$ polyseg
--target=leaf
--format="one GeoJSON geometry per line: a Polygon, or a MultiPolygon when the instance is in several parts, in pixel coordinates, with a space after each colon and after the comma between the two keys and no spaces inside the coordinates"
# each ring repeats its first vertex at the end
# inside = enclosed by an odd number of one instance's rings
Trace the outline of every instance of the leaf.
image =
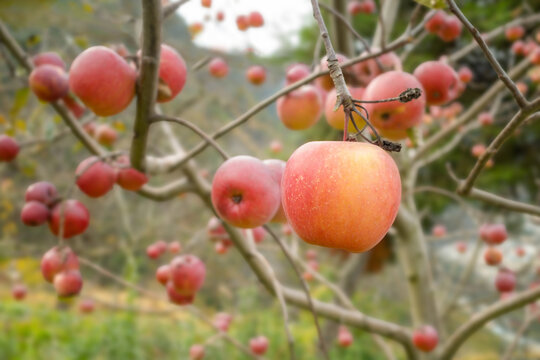
{"type": "Polygon", "coordinates": [[[9,114],[11,118],[16,118],[21,109],[27,104],[30,93],[30,92],[29,88],[25,87],[20,89],[16,91],[15,96],[14,102],[10,111],[9,114]]]}
{"type": "Polygon", "coordinates": [[[443,0],[414,0],[418,3],[427,7],[434,9],[443,9],[447,7],[446,4],[447,3],[443,0]]]}

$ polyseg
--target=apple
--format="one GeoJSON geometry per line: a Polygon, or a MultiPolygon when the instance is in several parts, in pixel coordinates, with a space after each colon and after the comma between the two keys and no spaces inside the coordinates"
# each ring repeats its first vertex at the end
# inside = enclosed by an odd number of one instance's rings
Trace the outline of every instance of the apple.
{"type": "Polygon", "coordinates": [[[205,349],[203,345],[197,344],[195,344],[191,346],[189,352],[190,360],[201,360],[204,358],[205,354],[205,349]]]}
{"type": "MultiPolygon", "coordinates": [[[[330,74],[328,74],[317,78],[315,81],[317,85],[327,91],[328,91],[334,88],[334,84],[332,79],[331,78],[330,74]]],[[[328,65],[327,58],[326,56],[321,59],[321,60],[320,64],[318,68],[319,71],[323,71],[328,70],[328,65]]],[[[337,59],[339,64],[346,62],[349,59],[344,55],[340,54],[336,54],[337,59]]]]}
{"type": "Polygon", "coordinates": [[[92,156],[82,161],[78,166],[76,170],[76,183],[80,190],[88,196],[94,198],[100,197],[108,193],[113,187],[116,181],[116,173],[114,168],[105,162],[94,156],[92,156]]]}
{"type": "Polygon", "coordinates": [[[181,295],[190,295],[194,296],[197,291],[201,288],[205,280],[206,270],[204,263],[197,257],[193,255],[182,255],[174,258],[170,264],[170,282],[173,286],[176,292],[181,295]]]}
{"type": "Polygon", "coordinates": [[[61,297],[71,297],[77,295],[81,290],[83,286],[83,280],[79,270],[63,270],[54,276],[53,283],[58,296],[61,297]]]}
{"type": "MultiPolygon", "coordinates": [[[[262,161],[270,170],[274,179],[278,185],[280,189],[280,194],[281,192],[281,182],[286,163],[285,161],[276,159],[269,159],[262,161]]],[[[287,220],[284,212],[283,207],[280,200],[280,204],[279,208],[270,222],[279,223],[285,223],[287,220]]],[[[281,194],[280,198],[281,200],[281,194]]]]}
{"type": "Polygon", "coordinates": [[[195,297],[194,293],[187,294],[183,294],[179,292],[178,291],[175,287],[173,283],[169,280],[166,284],[166,289],[169,300],[171,302],[178,305],[188,305],[193,303],[195,297]]]}
{"type": "Polygon", "coordinates": [[[29,79],[29,86],[32,91],[41,101],[52,102],[59,100],[68,94],[69,88],[68,75],[63,69],[55,65],[46,64],[37,67],[32,70],[29,79]]]}
{"type": "Polygon", "coordinates": [[[436,34],[437,33],[443,28],[447,15],[441,10],[437,11],[436,11],[434,15],[426,22],[424,26],[426,31],[430,33],[436,34]]]}
{"type": "Polygon", "coordinates": [[[88,314],[94,312],[95,308],[95,302],[91,299],[85,298],[87,299],[82,299],[79,303],[79,311],[84,314],[88,314]]]}
{"type": "Polygon", "coordinates": [[[456,243],[456,248],[457,252],[462,254],[466,252],[467,250],[467,243],[460,241],[456,243]]]}
{"type": "Polygon", "coordinates": [[[480,227],[479,231],[481,239],[488,245],[497,245],[502,243],[506,240],[508,236],[506,228],[504,224],[485,224],[480,227]]]}
{"type": "Polygon", "coordinates": [[[217,78],[221,78],[225,77],[228,73],[229,69],[227,64],[221,57],[217,57],[213,59],[212,59],[209,64],[209,71],[211,75],[217,78]]]}
{"type": "Polygon", "coordinates": [[[488,247],[484,253],[484,259],[487,265],[494,266],[499,264],[502,262],[503,256],[502,252],[498,249],[494,247],[488,247]]]}
{"type": "Polygon", "coordinates": [[[99,143],[105,146],[110,147],[112,146],[117,139],[118,135],[116,131],[112,127],[107,124],[102,124],[98,126],[97,126],[94,133],[94,136],[99,143]]]}
{"type": "Polygon", "coordinates": [[[261,335],[250,339],[249,344],[251,350],[254,354],[259,355],[264,355],[266,352],[268,348],[269,343],[268,339],[264,336],[261,335]]]}
{"type": "Polygon", "coordinates": [[[35,67],[38,67],[45,64],[57,66],[63,70],[67,69],[66,68],[66,64],[58,54],[59,53],[53,52],[44,52],[34,56],[32,59],[32,62],[35,67]]]}
{"type": "Polygon", "coordinates": [[[20,149],[18,143],[11,137],[4,134],[0,134],[0,162],[9,162],[15,159],[20,149]]]}
{"type": "Polygon", "coordinates": [[[525,30],[523,26],[519,25],[514,25],[516,26],[512,26],[505,29],[505,37],[510,41],[515,41],[523,37],[525,33],[525,30]]]}
{"type": "Polygon", "coordinates": [[[522,247],[517,247],[516,250],[516,254],[518,257],[522,257],[526,255],[526,250],[522,247]]]}
{"type": "Polygon", "coordinates": [[[149,180],[147,176],[143,173],[131,167],[129,167],[130,163],[128,156],[122,156],[117,159],[116,164],[120,166],[116,170],[116,183],[121,187],[126,190],[133,191],[137,191],[141,189],[149,180]]]}
{"type": "Polygon", "coordinates": [[[293,234],[293,232],[291,226],[287,223],[285,224],[283,224],[281,228],[281,231],[284,236],[289,236],[293,234]]]}
{"type": "Polygon", "coordinates": [[[516,82],[516,86],[521,93],[525,95],[527,93],[528,89],[528,88],[527,84],[521,81],[517,81],[519,82],[516,82]]]}
{"type": "Polygon", "coordinates": [[[68,246],[56,246],[47,251],[43,256],[41,260],[41,271],[43,276],[46,281],[52,283],[55,276],[60,272],[70,270],[79,270],[79,262],[77,257],[73,251],[68,246]]]}
{"type": "Polygon", "coordinates": [[[216,314],[212,322],[214,327],[223,332],[227,332],[230,326],[230,324],[232,320],[232,316],[229,314],[222,312],[217,314],[216,314]]]}
{"type": "Polygon", "coordinates": [[[461,81],[466,84],[467,83],[469,83],[472,79],[474,75],[470,68],[466,66],[462,66],[458,71],[458,76],[461,81]]]}
{"type": "MultiPolygon", "coordinates": [[[[400,58],[393,52],[389,52],[377,57],[376,59],[372,58],[358,63],[352,66],[352,71],[357,79],[362,85],[366,86],[375,78],[383,72],[391,70],[402,71],[402,64],[400,58]]],[[[371,47],[371,53],[379,52],[379,48],[371,47]]],[[[368,51],[364,51],[361,55],[368,55],[368,51]]]]}
{"type": "Polygon", "coordinates": [[[457,39],[461,34],[462,29],[462,25],[460,21],[455,15],[450,15],[446,17],[444,22],[438,31],[437,34],[442,41],[447,42],[451,42],[457,39]]]}
{"type": "MultiPolygon", "coordinates": [[[[326,120],[330,126],[336,129],[340,130],[344,130],[345,115],[342,104],[338,109],[334,110],[336,105],[337,97],[337,93],[336,89],[330,90],[326,99],[325,106],[325,116],[326,120]]],[[[364,92],[364,88],[358,87],[350,87],[349,90],[353,99],[362,99],[364,92]]],[[[356,124],[359,129],[362,129],[365,123],[361,116],[353,112],[353,117],[356,124]]],[[[356,132],[353,122],[349,120],[348,127],[348,132],[356,132]]]]}
{"type": "Polygon", "coordinates": [[[221,240],[217,242],[216,243],[214,247],[216,253],[222,255],[228,252],[230,246],[228,242],[226,241],[221,240]]]}
{"type": "Polygon", "coordinates": [[[26,297],[27,293],[27,287],[23,284],[14,284],[11,291],[12,292],[12,296],[15,300],[20,301],[24,299],[26,297]]]}
{"type": "Polygon", "coordinates": [[[380,131],[381,135],[393,140],[399,140],[407,137],[407,130],[420,123],[424,115],[426,100],[421,84],[413,75],[399,71],[390,71],[380,75],[370,82],[365,90],[363,100],[367,100],[372,101],[399,96],[402,92],[409,88],[420,88],[423,94],[417,99],[404,103],[397,101],[381,103],[367,104],[364,105],[369,114],[369,118],[372,124],[380,131]]]}
{"type": "Polygon", "coordinates": [[[201,0],[201,4],[203,7],[210,8],[212,3],[212,0],[201,0]]]}
{"type": "Polygon", "coordinates": [[[155,243],[150,245],[146,248],[146,253],[149,258],[152,259],[156,259],[160,257],[162,253],[162,252],[158,244],[155,243]]]}
{"type": "Polygon", "coordinates": [[[420,82],[425,92],[426,100],[427,105],[443,105],[453,100],[457,97],[459,80],[457,73],[448,65],[440,61],[428,61],[419,65],[415,70],[413,74],[420,82]]]}
{"type": "Polygon", "coordinates": [[[348,347],[352,345],[354,339],[353,336],[346,326],[341,325],[338,330],[337,342],[340,347],[348,347]]]}
{"type": "Polygon", "coordinates": [[[249,21],[248,17],[243,15],[239,15],[236,19],[237,28],[241,31],[244,31],[248,29],[249,27],[249,21]]]}
{"type": "Polygon", "coordinates": [[[78,98],[91,110],[98,116],[109,116],[117,114],[124,110],[130,103],[135,94],[135,86],[137,78],[137,74],[136,70],[114,51],[104,46],[95,46],[87,49],[77,56],[71,66],[69,74],[69,87],[78,98]]]}
{"type": "Polygon", "coordinates": [[[155,276],[156,276],[156,280],[163,285],[166,285],[167,283],[170,279],[170,265],[166,264],[162,265],[157,268],[155,276]]]}
{"type": "Polygon", "coordinates": [[[31,201],[26,203],[23,207],[21,211],[21,220],[25,225],[30,226],[38,226],[43,224],[47,222],[50,215],[50,211],[48,207],[42,203],[37,201],[31,201]]]}
{"type": "Polygon", "coordinates": [[[225,17],[224,12],[222,11],[218,11],[216,15],[216,20],[219,22],[223,21],[225,17]]]}
{"type": "Polygon", "coordinates": [[[188,28],[189,33],[190,33],[192,38],[194,38],[200,33],[203,31],[204,27],[203,23],[199,22],[195,22],[191,24],[190,24],[188,28]]]}
{"type": "Polygon", "coordinates": [[[207,224],[207,232],[211,239],[217,239],[228,238],[228,234],[227,234],[226,230],[219,219],[215,217],[211,217],[207,224]]]}
{"type": "Polygon", "coordinates": [[[243,231],[245,234],[245,236],[247,236],[246,231],[247,231],[251,230],[253,239],[256,244],[261,243],[264,239],[266,235],[266,231],[263,227],[259,226],[261,227],[255,227],[257,228],[243,230],[243,231]]]}
{"type": "Polygon", "coordinates": [[[269,147],[271,152],[276,154],[281,152],[283,149],[283,144],[278,140],[274,140],[271,142],[269,147]]]}
{"type": "Polygon", "coordinates": [[[53,205],[57,201],[58,197],[57,190],[55,186],[49,182],[45,181],[40,181],[29,186],[25,193],[25,202],[35,201],[40,202],[48,206],[53,205]]]}
{"type": "Polygon", "coordinates": [[[442,237],[447,235],[447,230],[445,226],[440,224],[438,224],[434,226],[432,230],[432,235],[436,237],[442,237]]]}
{"type": "Polygon", "coordinates": [[[529,55],[531,63],[535,65],[540,65],[540,47],[538,46],[536,46],[531,52],[529,55]]]}
{"type": "Polygon", "coordinates": [[[158,88],[157,102],[161,103],[170,101],[176,97],[182,90],[185,84],[187,76],[187,70],[185,62],[181,55],[176,50],[170,46],[162,43],[161,48],[161,52],[159,68],[159,76],[160,84],[158,88]]]}
{"type": "Polygon", "coordinates": [[[317,122],[321,115],[323,105],[321,97],[316,87],[311,85],[305,85],[283,97],[280,97],[277,101],[277,110],[278,116],[283,124],[288,128],[292,130],[303,130],[312,126],[317,122]]]}
{"type": "Polygon", "coordinates": [[[297,63],[289,66],[286,71],[286,85],[289,85],[298,81],[310,75],[311,71],[309,66],[305,64],[301,63],[297,63]]]}
{"type": "Polygon", "coordinates": [[[474,157],[478,158],[484,154],[486,150],[486,146],[483,144],[475,144],[471,149],[471,153],[474,157]]]}
{"type": "Polygon", "coordinates": [[[391,226],[397,214],[401,198],[401,182],[399,172],[393,159],[383,150],[377,146],[365,143],[323,141],[325,142],[310,142],[303,145],[293,153],[287,163],[282,181],[282,203],[289,223],[299,237],[308,243],[326,247],[346,250],[352,252],[366,252],[380,242],[391,226]]]}
{"type": "Polygon", "coordinates": [[[280,187],[269,168],[261,160],[248,156],[237,156],[229,159],[220,166],[215,174],[212,185],[211,197],[214,208],[220,217],[232,225],[241,228],[252,228],[263,225],[272,219],[279,208],[280,200],[280,187]]]}
{"type": "Polygon", "coordinates": [[[488,126],[493,124],[494,122],[493,115],[489,112],[483,112],[478,115],[478,119],[479,123],[483,126],[488,126]]]}
{"type": "Polygon", "coordinates": [[[355,0],[351,1],[347,4],[347,11],[350,15],[354,16],[361,13],[362,11],[362,5],[361,1],[355,0]]]}
{"type": "Polygon", "coordinates": [[[171,254],[175,254],[180,253],[182,248],[181,244],[177,241],[173,241],[168,244],[168,250],[171,254]]]}
{"type": "Polygon", "coordinates": [[[266,78],[266,71],[264,67],[260,66],[256,65],[258,66],[252,66],[247,69],[246,73],[246,77],[250,83],[254,84],[255,85],[260,85],[265,82],[266,78]]]}
{"type": "Polygon", "coordinates": [[[63,238],[67,239],[83,233],[87,228],[89,224],[90,215],[86,207],[78,201],[73,199],[69,199],[55,205],[52,209],[51,215],[49,223],[49,227],[52,233],[57,236],[59,235],[60,221],[60,214],[62,207],[64,216],[63,227],[63,238]]]}
{"type": "Polygon", "coordinates": [[[437,345],[439,340],[437,331],[432,326],[426,325],[421,327],[413,332],[412,341],[416,348],[423,352],[431,352],[437,345]]]}
{"type": "Polygon", "coordinates": [[[362,1],[361,2],[361,12],[365,14],[371,14],[375,12],[376,6],[375,2],[372,0],[364,0],[362,1]]]}
{"type": "Polygon", "coordinates": [[[513,272],[505,268],[501,268],[496,276],[495,282],[495,286],[497,290],[501,293],[507,292],[511,292],[515,289],[516,283],[516,278],[513,272]]]}
{"type": "Polygon", "coordinates": [[[252,27],[262,27],[264,24],[264,19],[260,12],[256,11],[253,11],[248,15],[248,19],[247,20],[249,25],[247,26],[252,27]]]}

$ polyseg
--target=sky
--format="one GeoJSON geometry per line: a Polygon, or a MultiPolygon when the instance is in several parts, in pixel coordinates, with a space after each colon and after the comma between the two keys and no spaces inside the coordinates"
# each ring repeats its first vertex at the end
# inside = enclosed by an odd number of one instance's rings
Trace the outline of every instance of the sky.
{"type": "Polygon", "coordinates": [[[195,37],[194,41],[199,46],[228,52],[243,51],[250,47],[254,49],[256,54],[262,56],[274,53],[280,46],[284,38],[291,42],[293,46],[298,44],[299,38],[297,34],[299,29],[313,20],[312,15],[311,4],[309,0],[212,0],[212,5],[210,9],[201,6],[201,0],[192,0],[178,8],[178,14],[184,18],[188,25],[197,22],[203,22],[204,30],[195,37]],[[254,10],[258,11],[264,16],[265,24],[262,28],[251,28],[243,32],[238,30],[235,22],[237,15],[247,15],[254,10]],[[215,21],[216,14],[220,9],[225,15],[224,21],[220,22],[215,21]]]}

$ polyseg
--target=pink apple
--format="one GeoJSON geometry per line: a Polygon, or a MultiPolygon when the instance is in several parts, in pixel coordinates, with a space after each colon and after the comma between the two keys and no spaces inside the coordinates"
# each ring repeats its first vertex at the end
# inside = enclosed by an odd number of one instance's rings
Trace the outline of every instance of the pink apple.
{"type": "Polygon", "coordinates": [[[159,78],[161,82],[158,88],[157,102],[166,102],[170,101],[180,93],[185,84],[187,76],[187,70],[185,62],[181,55],[176,50],[170,46],[162,43],[161,48],[161,52],[159,68],[159,78]]]}
{"type": "Polygon", "coordinates": [[[496,276],[495,282],[495,286],[498,291],[502,293],[506,292],[510,292],[514,290],[516,285],[516,278],[513,272],[505,268],[501,268],[496,276]]]}
{"type": "Polygon", "coordinates": [[[66,69],[66,64],[58,54],[59,53],[53,52],[44,52],[34,56],[32,59],[32,62],[34,65],[36,67],[47,64],[56,66],[64,70],[66,69]]]}
{"type": "Polygon", "coordinates": [[[440,61],[428,61],[419,65],[414,71],[414,75],[420,82],[425,92],[426,100],[427,105],[443,105],[455,99],[458,94],[458,87],[459,81],[457,73],[448,65],[440,61]]]}
{"type": "Polygon", "coordinates": [[[249,343],[251,351],[255,354],[258,355],[263,355],[266,353],[269,344],[268,339],[264,336],[261,335],[250,339],[249,343]]]}
{"type": "Polygon", "coordinates": [[[339,327],[337,339],[338,345],[342,347],[348,347],[352,345],[354,339],[352,334],[351,333],[348,329],[348,328],[343,325],[339,327]]]}
{"type": "Polygon", "coordinates": [[[41,271],[43,276],[46,281],[52,283],[55,276],[60,272],[70,270],[79,270],[79,262],[77,257],[70,247],[63,246],[65,247],[56,246],[47,251],[43,256],[41,260],[41,271]]]}
{"type": "Polygon", "coordinates": [[[227,75],[229,70],[228,67],[227,63],[221,58],[219,57],[215,57],[217,58],[212,59],[209,64],[209,71],[211,75],[218,78],[222,78],[226,76],[227,75]]]}
{"type": "Polygon", "coordinates": [[[254,84],[255,85],[260,85],[265,82],[266,78],[266,71],[264,67],[260,66],[256,65],[258,66],[252,66],[247,69],[246,73],[246,77],[250,83],[254,84]]]}
{"type": "Polygon", "coordinates": [[[83,280],[79,270],[64,270],[54,276],[53,284],[57,293],[58,297],[69,297],[77,295],[81,290],[83,286],[83,280]]]}
{"type": "Polygon", "coordinates": [[[77,178],[76,183],[80,190],[90,197],[95,198],[103,196],[113,188],[116,180],[116,173],[114,168],[107,163],[94,156],[92,156],[82,161],[78,166],[76,170],[76,174],[77,178]]]}
{"type": "Polygon", "coordinates": [[[415,347],[423,352],[430,352],[435,349],[437,345],[439,340],[437,331],[431,326],[425,325],[414,331],[413,334],[412,340],[415,347]]]}
{"type": "Polygon", "coordinates": [[[502,262],[503,256],[502,252],[497,248],[493,247],[488,247],[484,253],[484,259],[487,265],[494,266],[499,264],[502,262]]]}
{"type": "MultiPolygon", "coordinates": [[[[274,179],[278,185],[280,189],[280,198],[281,200],[281,182],[284,170],[285,170],[286,162],[281,160],[275,159],[269,159],[262,161],[270,170],[274,179]]],[[[281,201],[279,208],[270,222],[279,223],[283,223],[287,222],[281,201]]]]}
{"type": "Polygon", "coordinates": [[[303,130],[312,126],[317,122],[321,115],[323,103],[319,92],[315,86],[309,85],[305,85],[283,97],[280,97],[277,101],[277,110],[278,116],[283,124],[288,128],[292,130],[303,130]]]}
{"type": "MultiPolygon", "coordinates": [[[[338,109],[334,111],[336,104],[337,98],[337,94],[336,89],[332,89],[328,94],[325,105],[325,116],[326,120],[330,126],[336,129],[340,130],[344,130],[345,115],[343,110],[343,106],[340,105],[338,109]]],[[[364,92],[364,88],[358,87],[350,87],[349,90],[353,99],[362,99],[364,92]]],[[[364,120],[363,120],[359,114],[353,113],[353,117],[356,124],[359,129],[362,129],[365,124],[364,120]]],[[[348,125],[348,132],[356,132],[353,122],[349,120],[348,125]]]]}
{"type": "Polygon", "coordinates": [[[31,73],[29,79],[29,84],[32,91],[41,101],[52,102],[59,100],[67,95],[69,90],[68,75],[63,69],[55,65],[46,64],[36,67],[31,73]]]}
{"type": "Polygon", "coordinates": [[[49,182],[44,181],[40,181],[29,186],[25,193],[25,202],[36,201],[40,202],[50,207],[58,198],[57,190],[55,186],[49,182]]]}

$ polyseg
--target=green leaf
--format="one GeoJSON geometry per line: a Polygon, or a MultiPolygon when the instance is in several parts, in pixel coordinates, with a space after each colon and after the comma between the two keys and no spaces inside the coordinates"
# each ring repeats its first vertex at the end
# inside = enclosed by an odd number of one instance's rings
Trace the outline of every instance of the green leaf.
{"type": "Polygon", "coordinates": [[[11,118],[13,118],[17,117],[20,110],[27,104],[30,92],[29,88],[22,88],[18,90],[17,90],[12,108],[10,110],[9,114],[11,118]]]}

